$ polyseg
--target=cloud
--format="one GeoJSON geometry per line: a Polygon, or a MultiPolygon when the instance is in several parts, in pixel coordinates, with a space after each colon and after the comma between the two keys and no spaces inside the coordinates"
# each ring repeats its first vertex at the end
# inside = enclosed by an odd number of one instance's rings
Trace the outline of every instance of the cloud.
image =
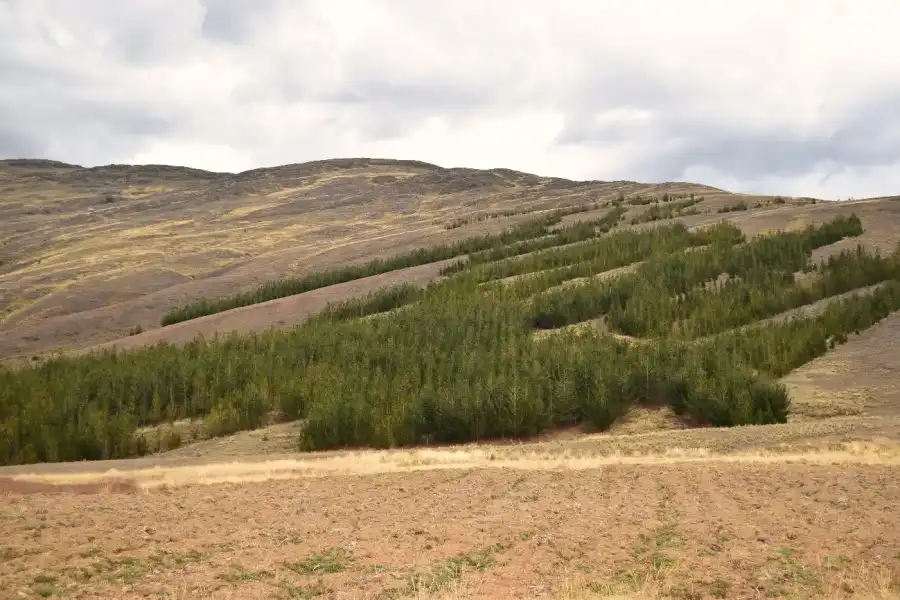
{"type": "Polygon", "coordinates": [[[273,11],[278,5],[277,0],[202,0],[201,5],[204,10],[201,32],[205,38],[235,44],[240,44],[246,41],[252,41],[253,36],[259,32],[273,16],[273,11]]]}
{"type": "Polygon", "coordinates": [[[0,156],[32,155],[85,164],[117,162],[168,162],[223,171],[343,156],[414,158],[448,166],[501,167],[581,179],[693,180],[743,191],[838,197],[891,194],[900,188],[900,72],[895,68],[900,42],[891,29],[900,19],[900,2],[871,0],[864,4],[841,0],[683,0],[677,3],[664,0],[456,0],[448,4],[411,0],[5,0],[0,3],[0,156]]]}

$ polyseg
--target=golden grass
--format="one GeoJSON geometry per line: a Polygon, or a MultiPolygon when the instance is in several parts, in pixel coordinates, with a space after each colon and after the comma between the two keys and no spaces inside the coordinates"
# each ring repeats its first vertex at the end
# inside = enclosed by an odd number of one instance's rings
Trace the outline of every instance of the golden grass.
{"type": "MultiPolygon", "coordinates": [[[[630,580],[616,585],[598,585],[574,576],[568,576],[559,588],[550,593],[537,593],[531,596],[516,596],[516,598],[541,598],[549,600],[657,600],[677,598],[706,598],[705,590],[685,586],[677,562],[665,567],[653,568],[641,573],[634,573],[630,580]]],[[[827,564],[827,559],[820,556],[812,568],[822,576],[821,584],[812,589],[794,589],[788,597],[799,600],[900,600],[900,570],[875,563],[857,563],[848,568],[834,569],[827,564]]],[[[477,577],[469,577],[453,582],[448,589],[439,593],[429,593],[426,589],[401,598],[405,600],[467,600],[471,598],[501,598],[482,589],[477,577]]],[[[741,598],[746,597],[750,590],[737,590],[741,598]]]]}
{"type": "Polygon", "coordinates": [[[351,452],[302,458],[180,466],[158,466],[141,469],[121,470],[113,469],[100,473],[23,474],[13,476],[17,480],[59,484],[101,483],[125,479],[133,481],[144,490],[194,485],[241,484],[266,481],[338,475],[365,475],[457,469],[510,469],[528,471],[562,470],[567,471],[591,470],[620,465],[674,465],[691,463],[758,464],[773,464],[789,462],[822,465],[885,465],[900,466],[900,443],[886,442],[853,442],[803,450],[754,450],[729,453],[716,453],[704,448],[670,448],[664,451],[639,454],[593,454],[588,451],[574,451],[564,447],[560,450],[523,449],[510,446],[458,449],[421,449],[351,452]]]}
{"type": "Polygon", "coordinates": [[[156,185],[158,186],[132,186],[121,189],[118,193],[120,196],[131,199],[144,198],[156,194],[165,193],[173,191],[177,188],[170,187],[156,185]]]}
{"type": "MultiPolygon", "coordinates": [[[[550,593],[537,593],[531,596],[515,596],[520,599],[541,598],[547,600],[657,600],[677,598],[706,598],[704,591],[686,586],[679,575],[677,563],[667,567],[652,569],[647,572],[636,574],[631,581],[615,586],[605,586],[583,581],[576,577],[567,578],[558,589],[550,593]]],[[[815,572],[823,574],[821,585],[812,590],[794,589],[789,597],[798,600],[900,600],[900,571],[882,565],[865,563],[853,565],[850,569],[832,570],[820,559],[815,572]]],[[[449,589],[436,594],[423,590],[401,598],[405,600],[467,600],[471,598],[507,598],[486,592],[480,584],[477,577],[468,577],[452,583],[449,589]]],[[[742,598],[750,590],[740,590],[742,598]]]]}

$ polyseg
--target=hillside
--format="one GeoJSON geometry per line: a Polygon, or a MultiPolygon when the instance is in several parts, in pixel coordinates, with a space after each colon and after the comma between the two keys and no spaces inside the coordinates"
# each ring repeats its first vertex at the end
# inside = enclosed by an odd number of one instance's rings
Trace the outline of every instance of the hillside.
{"type": "MultiPolygon", "coordinates": [[[[697,185],[565,181],[506,170],[446,169],[414,161],[346,159],[227,174],[164,166],[83,168],[50,161],[5,161],[5,226],[18,233],[5,237],[3,355],[25,368],[7,372],[6,398],[18,406],[18,432],[6,446],[11,462],[119,457],[147,451],[130,437],[137,428],[188,419],[206,420],[201,430],[177,431],[176,438],[214,437],[276,420],[306,419],[304,443],[315,449],[346,445],[387,445],[527,436],[570,425],[605,429],[634,406],[665,403],[696,424],[725,425],[783,422],[791,411],[787,390],[766,381],[785,377],[893,313],[900,266],[898,243],[900,204],[889,198],[843,202],[745,196],[697,185]],[[96,401],[103,405],[95,426],[106,430],[100,448],[71,448],[91,443],[72,430],[48,446],[27,444],[22,411],[44,411],[34,426],[58,411],[63,424],[96,401]],[[620,363],[622,381],[584,372],[586,357],[620,363]],[[38,350],[61,350],[80,358],[39,361],[38,350]],[[507,423],[508,394],[520,395],[519,414],[507,423]],[[209,258],[243,244],[244,251],[219,264],[209,258]],[[452,413],[428,403],[446,403],[447,386],[455,387],[452,413]],[[283,363],[286,356],[319,356],[301,367],[283,363]],[[357,413],[354,431],[340,432],[351,405],[357,413]],[[713,400],[721,392],[730,397],[748,385],[751,397],[713,400]],[[468,352],[482,356],[482,368],[459,360],[468,352]],[[401,418],[384,430],[382,409],[401,418]],[[102,424],[106,411],[118,420],[113,430],[102,424]],[[596,393],[605,398],[600,406],[582,404],[596,393]],[[112,349],[133,351],[129,355],[96,354],[112,349]],[[291,270],[288,261],[316,266],[291,270]],[[395,397],[380,409],[382,392],[395,397]],[[373,420],[362,433],[358,419],[373,420]],[[248,334],[216,341],[219,334],[248,334]],[[142,284],[130,289],[123,276],[142,284]],[[723,351],[732,359],[717,366],[723,351]],[[460,387],[460,370],[470,373],[460,387]]],[[[796,380],[802,397],[821,396],[796,380]]]]}
{"type": "Polygon", "coordinates": [[[841,202],[743,195],[689,183],[573,182],[505,170],[446,169],[414,161],[346,159],[227,174],[164,166],[83,168],[50,161],[0,162],[3,308],[0,348],[0,449],[0,529],[0,592],[32,596],[146,597],[587,598],[895,597],[900,588],[900,536],[892,524],[900,450],[900,203],[892,197],[841,202]]]}
{"type": "MultiPolygon", "coordinates": [[[[56,349],[87,347],[127,335],[136,328],[153,329],[169,309],[199,298],[227,295],[273,279],[467,238],[479,233],[498,232],[537,211],[587,202],[604,202],[621,194],[705,193],[710,211],[730,201],[732,195],[703,186],[683,184],[645,185],[629,182],[574,182],[503,170],[444,169],[421,162],[366,159],[348,159],[262,169],[239,174],[218,174],[176,167],[112,165],[87,169],[50,161],[0,161],[0,357],[28,357],[56,349]],[[522,212],[447,229],[457,221],[504,211],[522,212]]],[[[246,316],[250,328],[266,327],[266,317],[246,316]]]]}

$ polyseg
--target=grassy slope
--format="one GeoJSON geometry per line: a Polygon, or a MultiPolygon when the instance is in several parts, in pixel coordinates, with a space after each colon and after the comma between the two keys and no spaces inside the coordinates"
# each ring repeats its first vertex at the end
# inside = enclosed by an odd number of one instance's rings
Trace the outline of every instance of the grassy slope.
{"type": "MultiPolygon", "coordinates": [[[[544,179],[520,173],[443,170],[417,163],[345,161],[282,168],[234,176],[161,168],[130,169],[122,167],[88,170],[55,165],[6,165],[21,183],[28,174],[33,185],[36,181],[58,185],[65,179],[74,189],[118,177],[129,184],[140,183],[150,190],[155,177],[198,194],[202,188],[220,194],[235,187],[248,191],[268,190],[270,196],[283,197],[292,195],[297,188],[286,187],[291,177],[303,179],[308,186],[329,185],[365,176],[365,185],[353,188],[360,195],[366,195],[365,186],[394,185],[437,196],[474,192],[481,197],[492,195],[484,190],[515,190],[520,200],[529,194],[540,203],[521,203],[447,221],[445,232],[453,236],[473,223],[502,225],[504,219],[529,218],[555,207],[573,206],[576,199],[601,207],[628,190],[641,192],[650,188],[628,184],[578,183],[544,179]],[[379,169],[394,169],[394,174],[372,175],[379,169]],[[415,172],[404,179],[396,174],[397,170],[415,172]],[[546,198],[562,190],[551,203],[546,198]]],[[[709,198],[698,196],[698,201],[676,201],[651,205],[633,194],[624,204],[623,229],[643,230],[660,222],[647,223],[647,215],[666,216],[684,209],[683,221],[696,226],[707,226],[726,217],[751,234],[820,223],[851,211],[861,216],[866,231],[860,240],[867,248],[888,249],[895,241],[890,219],[896,216],[896,203],[887,200],[832,204],[737,197],[714,192],[709,198]]],[[[385,285],[407,282],[419,284],[435,279],[443,270],[440,264],[424,264],[300,294],[180,323],[106,344],[126,349],[160,341],[186,342],[195,335],[231,331],[257,331],[271,327],[288,327],[301,322],[329,302],[369,293],[385,285]]],[[[815,250],[814,260],[821,260],[830,253],[849,248],[850,239],[815,250]]],[[[590,212],[566,216],[564,222],[551,228],[551,233],[584,219],[598,217],[590,212]]],[[[18,324],[12,331],[27,331],[28,317],[13,313],[8,323],[18,324]]],[[[343,187],[344,195],[327,196],[331,207],[348,205],[348,188],[343,187]]],[[[103,197],[103,205],[119,204],[127,194],[121,192],[116,196],[107,191],[103,197]]],[[[676,189],[684,195],[693,186],[671,185],[656,188],[657,193],[676,189]]],[[[231,210],[246,216],[250,211],[240,208],[231,210]]],[[[17,265],[7,262],[13,273],[17,265]]]]}
{"type": "MultiPolygon", "coordinates": [[[[445,170],[420,162],[348,160],[294,165],[233,175],[150,167],[112,167],[80,169],[55,165],[0,165],[0,358],[26,357],[59,348],[81,348],[123,337],[136,328],[157,328],[163,313],[192,299],[230,294],[272,279],[370,259],[501,230],[532,215],[499,216],[446,230],[455,220],[505,211],[535,211],[614,198],[620,193],[697,192],[707,198],[702,207],[718,219],[717,208],[733,203],[730,194],[699,185],[683,184],[647,185],[629,182],[571,182],[506,171],[445,170]]],[[[254,328],[263,326],[264,318],[251,320],[254,328]]],[[[593,215],[572,215],[568,222],[593,215]]]]}
{"type": "MultiPolygon", "coordinates": [[[[821,265],[814,282],[784,280],[808,261],[813,250],[862,233],[861,220],[840,218],[798,232],[772,235],[742,244],[739,229],[718,226],[690,233],[681,226],[612,233],[590,241],[474,266],[434,287],[393,318],[354,324],[352,316],[399,306],[390,294],[336,307],[308,326],[287,334],[270,333],[226,343],[193,343],[185,350],[161,347],[124,356],[57,362],[5,378],[4,410],[10,460],[30,462],[131,455],[143,451],[129,440],[135,426],[202,416],[207,436],[260,426],[267,411],[276,410],[289,419],[309,418],[303,442],[316,449],[355,444],[383,446],[527,435],[574,423],[604,430],[635,403],[668,404],[694,422],[724,425],[782,422],[787,411],[784,393],[759,375],[779,376],[821,354],[855,330],[865,329],[897,307],[896,284],[872,293],[872,299],[850,300],[817,316],[816,326],[788,323],[685,345],[678,341],[721,332],[788,309],[829,296],[897,278],[897,259],[843,253],[841,261],[821,265]],[[674,336],[668,345],[615,346],[608,338],[572,338],[561,343],[533,343],[525,323],[565,325],[607,313],[619,333],[674,336]],[[641,268],[617,278],[561,289],[558,283],[642,260],[641,268]],[[520,267],[545,273],[510,285],[484,289],[481,282],[523,272],[520,267]],[[718,291],[703,284],[724,270],[736,278],[718,291]],[[751,293],[750,312],[735,319],[745,293],[751,293]],[[685,338],[673,324],[680,321],[696,329],[685,338]],[[677,289],[690,290],[683,302],[672,295],[677,289]],[[599,372],[592,363],[613,365],[599,372]],[[780,296],[796,300],[772,304],[780,296]]],[[[570,240],[568,230],[561,230],[558,241],[570,240]]]]}

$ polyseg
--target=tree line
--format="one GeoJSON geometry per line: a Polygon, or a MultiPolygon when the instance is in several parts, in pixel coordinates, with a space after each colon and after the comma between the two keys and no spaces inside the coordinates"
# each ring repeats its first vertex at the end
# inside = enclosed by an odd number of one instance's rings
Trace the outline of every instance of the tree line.
{"type": "MultiPolygon", "coordinates": [[[[856,215],[838,218],[819,226],[808,226],[804,230],[757,237],[744,244],[737,235],[728,236],[729,226],[719,227],[720,237],[696,251],[681,251],[657,256],[645,261],[635,273],[609,280],[592,280],[575,288],[543,293],[533,301],[536,327],[553,328],[608,315],[611,324],[628,335],[666,334],[678,315],[688,316],[689,311],[706,311],[707,318],[721,306],[728,293],[732,293],[731,307],[738,311],[755,310],[735,306],[742,299],[748,299],[750,291],[761,293],[780,285],[782,290],[793,282],[793,273],[807,268],[813,249],[862,233],[862,223],[856,215]],[[708,285],[723,275],[736,282],[720,287],[708,285]]],[[[860,254],[856,269],[873,262],[880,266],[861,278],[873,283],[890,276],[889,260],[860,254]]],[[[789,306],[789,300],[772,297],[771,302],[789,306]]],[[[792,309],[804,293],[798,291],[792,309]]],[[[722,319],[730,318],[720,312],[722,327],[727,327],[722,319]]],[[[811,291],[805,298],[813,298],[811,291]]]]}
{"type": "Polygon", "coordinates": [[[356,265],[350,265],[306,274],[299,277],[285,278],[269,281],[252,290],[215,298],[202,298],[166,312],[160,323],[165,326],[240,307],[264,302],[374,275],[508,246],[517,242],[548,235],[552,226],[556,225],[566,216],[591,210],[595,207],[596,203],[586,203],[554,210],[516,225],[498,234],[487,234],[473,237],[454,243],[421,248],[387,258],[380,258],[356,265]]]}

